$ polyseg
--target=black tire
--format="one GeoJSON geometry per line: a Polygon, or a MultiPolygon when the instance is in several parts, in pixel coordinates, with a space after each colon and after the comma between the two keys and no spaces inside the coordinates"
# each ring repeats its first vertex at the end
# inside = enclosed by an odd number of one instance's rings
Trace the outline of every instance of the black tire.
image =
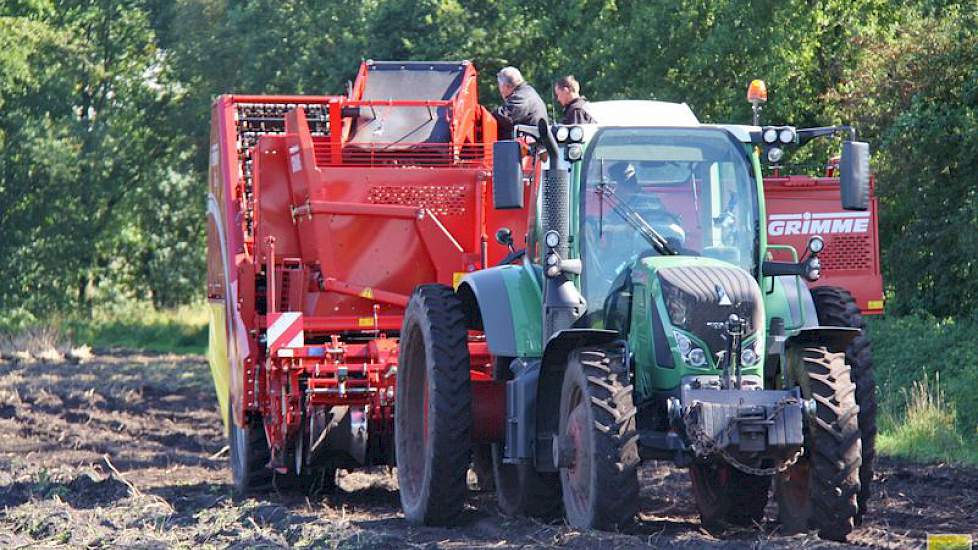
{"type": "Polygon", "coordinates": [[[633,521],[638,509],[639,486],[637,472],[639,461],[636,411],[632,395],[633,390],[621,349],[594,347],[572,352],[565,372],[561,396],[559,433],[560,445],[573,450],[573,465],[559,470],[566,518],[571,526],[583,529],[592,528],[610,530],[622,528],[633,521]]]}
{"type": "Polygon", "coordinates": [[[750,526],[762,523],[771,485],[771,476],[753,476],[740,471],[727,464],[715,461],[709,462],[694,461],[689,470],[694,496],[703,526],[710,531],[722,528],[725,523],[741,526],[750,526]]]}
{"type": "Polygon", "coordinates": [[[229,402],[228,409],[230,427],[229,434],[229,460],[232,472],[232,478],[234,494],[239,497],[255,493],[265,492],[272,488],[273,471],[268,466],[270,459],[270,452],[261,420],[254,418],[248,418],[246,425],[242,427],[235,424],[233,407],[229,402]]]}
{"type": "MultiPolygon", "coordinates": [[[[511,516],[529,516],[547,520],[559,517],[563,512],[560,488],[560,479],[557,473],[540,473],[530,464],[508,464],[503,462],[503,443],[493,443],[491,447],[492,466],[498,507],[503,514],[511,516]]],[[[500,357],[494,360],[493,375],[495,380],[509,380],[513,377],[509,365],[512,358],[500,357]]]]}
{"type": "Polygon", "coordinates": [[[871,496],[876,454],[876,444],[877,426],[876,422],[877,408],[876,390],[871,341],[865,329],[865,322],[856,301],[847,290],[836,287],[819,287],[811,290],[820,325],[851,327],[860,329],[863,333],[853,340],[846,350],[846,361],[852,368],[852,378],[856,386],[856,401],[859,407],[858,418],[862,444],[862,463],[859,474],[861,487],[858,496],[859,513],[856,518],[856,525],[862,524],[862,518],[868,510],[868,502],[871,496]]]}
{"type": "Polygon", "coordinates": [[[453,523],[462,511],[467,493],[466,477],[471,455],[471,408],[470,363],[463,306],[451,288],[441,285],[422,285],[414,291],[406,310],[401,333],[395,414],[395,441],[400,499],[406,519],[415,524],[444,525],[453,523]]]}
{"type": "Polygon", "coordinates": [[[792,467],[776,478],[779,516],[786,529],[792,531],[810,527],[817,530],[822,539],[843,541],[852,530],[858,513],[859,469],[861,462],[861,445],[855,397],[856,388],[850,377],[851,368],[845,363],[845,354],[829,352],[825,347],[801,349],[802,377],[800,383],[806,398],[813,398],[817,404],[816,418],[809,423],[805,443],[805,455],[792,467]]]}

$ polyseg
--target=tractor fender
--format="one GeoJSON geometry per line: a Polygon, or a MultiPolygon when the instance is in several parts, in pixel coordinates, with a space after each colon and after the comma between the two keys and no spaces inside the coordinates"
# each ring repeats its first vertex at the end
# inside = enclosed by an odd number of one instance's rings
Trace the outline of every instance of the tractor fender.
{"type": "Polygon", "coordinates": [[[558,331],[548,342],[542,358],[537,388],[536,410],[536,439],[537,443],[536,466],[539,471],[556,471],[551,450],[552,440],[558,430],[562,383],[569,355],[573,350],[586,346],[606,345],[621,340],[622,336],[619,332],[611,330],[575,328],[558,331]]]}
{"type": "Polygon", "coordinates": [[[467,324],[470,329],[484,331],[490,354],[497,357],[523,357],[536,358],[542,355],[541,317],[542,313],[542,295],[537,279],[531,271],[533,267],[525,264],[499,266],[469,273],[462,277],[456,292],[465,307],[467,324]]]}
{"type": "Polygon", "coordinates": [[[815,328],[818,323],[818,319],[814,301],[807,285],[796,276],[790,275],[774,277],[777,283],[781,285],[790,318],[785,320],[787,326],[800,326],[804,329],[815,328]]]}
{"type": "Polygon", "coordinates": [[[850,343],[862,333],[859,328],[832,326],[815,326],[802,329],[796,334],[786,339],[786,347],[825,346],[830,352],[844,352],[850,343]]]}

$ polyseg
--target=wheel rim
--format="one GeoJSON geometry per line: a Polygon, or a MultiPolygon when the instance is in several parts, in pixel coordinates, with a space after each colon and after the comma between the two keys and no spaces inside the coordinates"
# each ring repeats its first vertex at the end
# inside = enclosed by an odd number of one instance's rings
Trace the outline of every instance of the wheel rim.
{"type": "Polygon", "coordinates": [[[562,435],[571,445],[574,450],[574,460],[572,466],[561,470],[561,474],[564,490],[568,497],[565,501],[570,509],[571,507],[578,516],[587,516],[590,507],[592,478],[591,427],[589,403],[584,400],[580,387],[575,387],[569,400],[568,412],[562,435]]]}

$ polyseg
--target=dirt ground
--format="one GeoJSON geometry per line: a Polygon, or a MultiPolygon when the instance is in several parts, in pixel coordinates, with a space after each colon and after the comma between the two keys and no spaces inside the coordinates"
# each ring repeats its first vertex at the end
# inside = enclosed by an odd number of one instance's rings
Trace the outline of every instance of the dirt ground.
{"type": "MultiPolygon", "coordinates": [[[[706,548],[845,548],[853,546],[824,542],[811,535],[780,536],[773,521],[755,529],[726,532],[718,539],[701,530],[690,495],[686,472],[655,463],[644,466],[640,522],[626,533],[586,533],[563,526],[499,515],[491,494],[473,492],[463,523],[455,528],[418,528],[406,524],[399,512],[395,478],[385,469],[341,473],[339,492],[315,499],[275,493],[238,502],[232,500],[221,426],[205,360],[201,357],[105,353],[80,364],[0,360],[0,548],[111,547],[142,548],[180,547],[499,548],[534,547],[604,548],[659,547],[706,548]]],[[[944,465],[920,466],[883,459],[877,473],[877,495],[865,523],[849,539],[859,547],[903,548],[923,546],[927,533],[975,533],[978,522],[978,470],[944,465]]]]}

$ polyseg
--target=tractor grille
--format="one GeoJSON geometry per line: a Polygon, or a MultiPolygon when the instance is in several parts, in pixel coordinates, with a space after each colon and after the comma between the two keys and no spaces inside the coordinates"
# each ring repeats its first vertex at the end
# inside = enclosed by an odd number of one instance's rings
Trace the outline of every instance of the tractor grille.
{"type": "Polygon", "coordinates": [[[657,273],[663,292],[665,302],[672,325],[690,332],[703,340],[709,347],[709,353],[714,355],[726,348],[723,331],[711,327],[706,323],[726,321],[730,314],[735,313],[747,322],[746,335],[754,333],[763,322],[760,290],[756,281],[746,272],[738,268],[709,266],[688,266],[659,269],[657,273]],[[721,295],[719,288],[732,305],[720,305],[721,295]]]}

